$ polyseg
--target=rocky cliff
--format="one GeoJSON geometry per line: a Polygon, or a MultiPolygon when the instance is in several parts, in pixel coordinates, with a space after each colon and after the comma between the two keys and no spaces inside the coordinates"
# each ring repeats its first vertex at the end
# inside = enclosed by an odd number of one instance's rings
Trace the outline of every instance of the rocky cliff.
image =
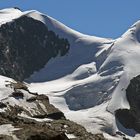
{"type": "Polygon", "coordinates": [[[29,17],[25,16],[16,19],[12,22],[1,25],[0,30],[0,75],[2,75],[16,79],[21,81],[26,78],[30,76],[34,72],[39,70],[44,67],[47,62],[52,58],[57,57],[55,56],[60,56],[60,57],[68,53],[69,49],[69,43],[67,39],[63,38],[61,38],[56,34],[52,31],[48,30],[47,26],[42,23],[41,22],[29,17]]]}
{"type": "Polygon", "coordinates": [[[126,90],[126,96],[128,101],[130,105],[130,109],[122,109],[116,110],[116,116],[117,118],[125,128],[129,129],[133,129],[139,133],[140,133],[140,76],[137,76],[135,77],[131,80],[129,85],[126,90]]]}

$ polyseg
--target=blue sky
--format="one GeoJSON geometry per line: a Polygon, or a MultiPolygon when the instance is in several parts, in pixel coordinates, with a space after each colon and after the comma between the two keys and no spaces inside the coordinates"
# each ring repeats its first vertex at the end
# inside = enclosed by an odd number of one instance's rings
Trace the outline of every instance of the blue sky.
{"type": "Polygon", "coordinates": [[[94,35],[102,37],[116,38],[120,36],[123,33],[135,22],[140,19],[140,0],[0,0],[0,9],[9,7],[13,7],[15,6],[20,7],[23,11],[26,10],[35,9],[40,11],[60,21],[66,25],[76,30],[86,34],[94,35]]]}

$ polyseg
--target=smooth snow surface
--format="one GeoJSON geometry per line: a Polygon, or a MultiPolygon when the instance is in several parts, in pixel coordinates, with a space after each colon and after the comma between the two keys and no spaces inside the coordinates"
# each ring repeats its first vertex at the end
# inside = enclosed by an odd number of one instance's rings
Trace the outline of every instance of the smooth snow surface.
{"type": "MultiPolygon", "coordinates": [[[[140,56],[140,20],[136,23],[124,34],[119,38],[115,40],[96,37],[92,36],[84,35],[67,27],[61,23],[50,17],[40,13],[36,11],[32,11],[22,12],[13,9],[7,10],[0,10],[0,16],[4,18],[0,22],[1,24],[8,21],[11,21],[22,16],[27,16],[39,21],[46,25],[48,29],[53,31],[60,36],[68,39],[70,43],[70,48],[69,52],[66,56],[60,57],[59,56],[49,61],[44,68],[30,76],[27,80],[31,82],[30,86],[30,90],[37,92],[41,94],[46,94],[50,97],[50,102],[64,112],[67,118],[76,122],[83,125],[89,131],[93,133],[98,133],[103,132],[105,137],[110,140],[114,140],[123,139],[115,133],[118,131],[122,131],[122,127],[118,126],[115,119],[114,115],[114,111],[120,108],[129,108],[129,104],[126,98],[125,91],[131,79],[135,76],[140,75],[140,62],[139,64],[140,56]],[[8,14],[11,12],[12,14],[8,14]]],[[[132,135],[132,130],[127,130],[126,136],[132,139],[140,139],[140,136],[137,134],[132,135]]],[[[0,98],[5,96],[4,89],[0,91],[0,98]]],[[[123,127],[123,131],[125,134],[124,128],[123,127]]]]}
{"type": "Polygon", "coordinates": [[[11,21],[16,18],[20,17],[22,13],[20,10],[12,8],[10,8],[6,9],[0,10],[0,25],[4,24],[11,21]]]}

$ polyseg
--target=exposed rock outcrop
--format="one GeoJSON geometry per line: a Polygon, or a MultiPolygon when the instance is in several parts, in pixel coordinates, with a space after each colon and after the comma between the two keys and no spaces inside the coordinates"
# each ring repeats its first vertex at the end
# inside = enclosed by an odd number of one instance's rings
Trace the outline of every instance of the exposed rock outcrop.
{"type": "Polygon", "coordinates": [[[2,75],[13,78],[20,81],[24,80],[24,79],[29,77],[35,71],[37,71],[44,67],[47,62],[52,58],[58,56],[56,55],[63,56],[69,51],[69,45],[70,45],[67,39],[61,38],[52,31],[49,31],[46,25],[45,25],[41,22],[34,19],[26,16],[19,17],[21,18],[16,19],[12,22],[1,25],[0,30],[0,75],[2,75]]]}
{"type": "Polygon", "coordinates": [[[130,105],[130,110],[126,109],[120,109],[116,111],[116,116],[117,118],[125,128],[133,129],[138,132],[140,133],[140,76],[136,76],[138,77],[135,77],[131,80],[129,85],[126,90],[126,96],[128,101],[130,105]]]}
{"type": "Polygon", "coordinates": [[[95,135],[87,132],[85,128],[71,121],[66,119],[64,115],[60,110],[56,108],[51,104],[50,105],[49,99],[46,95],[42,94],[43,95],[34,94],[34,95],[29,92],[31,91],[20,89],[16,89],[16,91],[15,91],[9,87],[4,87],[11,89],[11,93],[5,98],[0,102],[0,108],[4,110],[0,112],[0,129],[5,129],[6,132],[9,126],[10,127],[8,132],[1,135],[0,134],[0,139],[3,140],[13,140],[17,139],[24,140],[67,140],[71,139],[76,140],[105,140],[104,136],[101,134],[97,134],[95,135]],[[69,135],[73,135],[73,138],[69,137],[69,135]]]}

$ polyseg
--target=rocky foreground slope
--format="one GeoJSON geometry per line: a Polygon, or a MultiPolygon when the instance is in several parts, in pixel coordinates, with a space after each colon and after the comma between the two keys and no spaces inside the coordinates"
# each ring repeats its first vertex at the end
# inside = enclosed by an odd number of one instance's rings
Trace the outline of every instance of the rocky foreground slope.
{"type": "Polygon", "coordinates": [[[71,121],[66,119],[64,115],[60,110],[56,108],[51,104],[50,105],[49,99],[46,95],[34,93],[30,92],[25,84],[20,82],[5,80],[1,76],[1,82],[4,82],[5,87],[1,88],[6,95],[4,95],[5,97],[1,99],[0,104],[0,139],[3,140],[57,140],[67,140],[71,139],[76,140],[105,140],[105,139],[102,134],[98,134],[94,135],[90,133],[87,132],[85,128],[71,121]]]}

